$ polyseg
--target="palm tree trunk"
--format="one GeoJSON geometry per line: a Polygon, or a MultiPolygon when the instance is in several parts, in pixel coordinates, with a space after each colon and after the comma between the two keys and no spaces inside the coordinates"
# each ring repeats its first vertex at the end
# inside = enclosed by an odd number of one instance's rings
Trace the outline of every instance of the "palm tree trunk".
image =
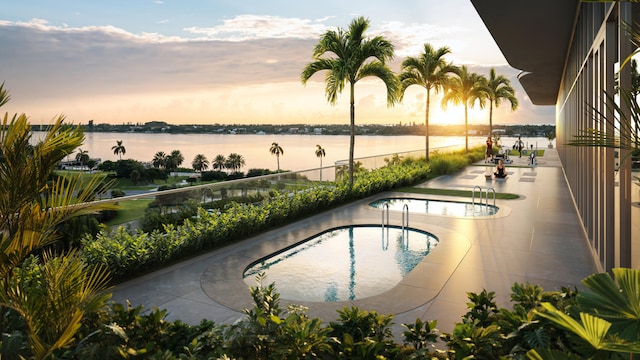
{"type": "Polygon", "coordinates": [[[468,154],[468,107],[466,103],[465,104],[464,108],[465,110],[465,150],[468,154]]]}
{"type": "Polygon", "coordinates": [[[352,187],[354,182],[353,173],[354,154],[355,138],[355,112],[354,97],[355,85],[352,81],[350,84],[350,138],[349,161],[349,165],[348,169],[349,175],[349,183],[352,187]]]}
{"type": "Polygon", "coordinates": [[[322,182],[322,155],[320,158],[320,182],[322,182]]]}
{"type": "Polygon", "coordinates": [[[429,160],[429,121],[430,99],[430,91],[427,87],[426,105],[425,118],[425,161],[428,162],[429,160]]]}
{"type": "Polygon", "coordinates": [[[492,136],[492,117],[493,105],[493,101],[490,101],[490,116],[489,121],[490,119],[489,128],[489,136],[492,136]]]}

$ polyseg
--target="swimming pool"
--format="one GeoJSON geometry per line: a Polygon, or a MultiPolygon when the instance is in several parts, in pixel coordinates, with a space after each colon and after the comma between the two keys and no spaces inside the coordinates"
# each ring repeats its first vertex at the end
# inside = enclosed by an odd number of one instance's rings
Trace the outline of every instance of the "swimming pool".
{"type": "Polygon", "coordinates": [[[498,211],[498,207],[491,205],[487,206],[485,204],[437,200],[410,198],[385,198],[370,203],[369,205],[373,207],[382,209],[387,203],[390,210],[399,211],[403,211],[406,204],[410,213],[424,213],[433,215],[437,215],[457,217],[475,217],[495,215],[498,211]]]}
{"type": "Polygon", "coordinates": [[[355,226],[356,225],[331,229],[316,235],[281,252],[271,255],[252,264],[244,271],[243,277],[246,285],[255,286],[255,276],[263,271],[266,276],[266,283],[274,283],[277,291],[283,299],[302,301],[323,302],[333,302],[360,299],[379,294],[396,286],[438,243],[437,238],[429,233],[413,229],[403,229],[398,227],[377,225],[355,226]]]}

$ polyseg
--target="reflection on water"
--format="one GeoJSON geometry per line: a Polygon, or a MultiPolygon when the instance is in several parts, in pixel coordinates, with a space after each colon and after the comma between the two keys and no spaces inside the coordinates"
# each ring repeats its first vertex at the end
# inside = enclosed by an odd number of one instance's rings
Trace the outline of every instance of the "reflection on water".
{"type": "Polygon", "coordinates": [[[394,227],[368,226],[353,226],[331,230],[321,234],[301,244],[276,255],[262,260],[245,271],[244,277],[246,284],[253,284],[256,273],[264,272],[268,283],[273,282],[283,299],[303,301],[321,301],[328,302],[360,299],[381,293],[395,287],[437,244],[437,239],[432,235],[424,232],[394,227]]]}
{"type": "Polygon", "coordinates": [[[460,217],[469,217],[488,216],[495,215],[499,209],[494,206],[489,206],[476,203],[474,204],[463,202],[422,199],[400,198],[389,198],[377,200],[368,205],[377,208],[383,208],[386,204],[390,210],[397,211],[402,211],[405,206],[408,207],[410,213],[416,213],[460,217]]]}

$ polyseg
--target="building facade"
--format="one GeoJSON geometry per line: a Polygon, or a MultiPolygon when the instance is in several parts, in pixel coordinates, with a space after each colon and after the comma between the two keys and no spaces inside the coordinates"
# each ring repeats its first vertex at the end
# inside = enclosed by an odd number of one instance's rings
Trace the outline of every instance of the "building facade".
{"type": "Polygon", "coordinates": [[[582,227],[595,259],[604,272],[616,267],[640,268],[640,186],[635,179],[640,173],[633,173],[628,148],[573,146],[568,144],[587,129],[595,129],[624,139],[639,129],[619,125],[635,113],[621,103],[622,117],[606,105],[616,101],[615,93],[619,86],[629,90],[633,82],[630,62],[620,66],[636,49],[637,42],[628,30],[630,26],[640,30],[640,4],[628,2],[583,2],[575,0],[470,0],[511,66],[520,70],[519,80],[535,105],[556,105],[556,141],[566,180],[581,220],[582,227]]]}

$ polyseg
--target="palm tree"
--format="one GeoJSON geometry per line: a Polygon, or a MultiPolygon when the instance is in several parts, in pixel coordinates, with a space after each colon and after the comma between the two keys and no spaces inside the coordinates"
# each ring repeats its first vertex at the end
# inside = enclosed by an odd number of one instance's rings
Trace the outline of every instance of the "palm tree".
{"type": "Polygon", "coordinates": [[[167,158],[167,167],[175,172],[177,177],[177,170],[184,160],[184,157],[180,151],[181,150],[173,150],[167,158]]]}
{"type": "Polygon", "coordinates": [[[452,51],[447,47],[442,47],[435,50],[430,44],[424,43],[424,52],[418,57],[408,57],[402,62],[400,78],[401,83],[400,94],[401,100],[403,97],[407,88],[412,85],[418,85],[424,87],[426,91],[425,130],[425,156],[427,162],[429,159],[429,124],[430,102],[431,90],[437,93],[441,90],[445,90],[450,80],[450,74],[455,74],[456,67],[445,62],[444,56],[452,51]]]}
{"type": "Polygon", "coordinates": [[[119,155],[120,161],[123,154],[124,155],[126,152],[126,150],[124,146],[122,145],[123,141],[121,140],[116,140],[116,142],[117,144],[112,147],[112,148],[114,155],[119,155]]]}
{"type": "MultiPolygon", "coordinates": [[[[345,174],[348,170],[348,165],[342,165],[336,167],[336,179],[342,179],[344,178],[346,174],[345,174]]],[[[360,161],[356,161],[354,164],[353,169],[354,173],[357,173],[361,171],[364,171],[363,165],[360,161]]]]}
{"type": "MultiPolygon", "coordinates": [[[[108,275],[104,268],[90,268],[83,263],[76,251],[54,256],[42,249],[58,240],[61,235],[55,231],[59,225],[71,218],[87,212],[114,207],[89,203],[103,184],[100,177],[84,178],[81,173],[73,177],[48,182],[57,164],[81,145],[85,137],[80,127],[68,127],[63,124],[64,117],[58,117],[48,129],[47,135],[34,145],[30,144],[31,127],[25,114],[15,115],[10,120],[6,113],[0,132],[0,197],[0,226],[3,235],[0,239],[0,309],[3,313],[10,308],[22,317],[23,326],[29,341],[29,358],[42,359],[52,357],[53,351],[71,344],[83,320],[87,315],[103,307],[110,295],[104,291],[108,285],[108,275]],[[18,267],[37,249],[39,258],[35,267],[29,270],[31,274],[40,274],[38,279],[17,279],[18,267]],[[48,196],[42,197],[42,190],[47,188],[48,196]]],[[[8,93],[0,85],[0,106],[8,101],[8,93]]]]}
{"type": "Polygon", "coordinates": [[[325,149],[320,146],[321,145],[316,145],[315,155],[319,158],[320,158],[320,183],[322,180],[322,158],[325,157],[326,153],[325,154],[325,149]]]}
{"type": "Polygon", "coordinates": [[[361,16],[353,20],[346,31],[340,28],[336,31],[328,30],[320,39],[313,52],[314,61],[306,65],[301,74],[302,83],[305,84],[316,72],[324,70],[328,71],[325,77],[326,86],[325,91],[328,101],[331,105],[335,105],[338,94],[342,92],[347,84],[349,85],[350,97],[350,134],[349,167],[349,177],[350,185],[353,185],[355,132],[355,84],[363,78],[372,76],[380,78],[385,84],[387,91],[387,102],[390,107],[398,100],[399,81],[395,75],[386,63],[394,58],[394,47],[390,42],[381,36],[365,39],[364,34],[369,27],[369,20],[361,16]],[[330,55],[324,57],[325,53],[330,55]]]}
{"type": "Polygon", "coordinates": [[[168,157],[163,151],[158,151],[154,156],[154,157],[152,161],[152,165],[156,168],[165,168],[167,167],[167,163],[168,157]]]}
{"type": "Polygon", "coordinates": [[[79,148],[75,158],[77,162],[79,162],[82,166],[86,165],[90,158],[88,154],[88,151],[83,150],[79,148]]]}
{"type": "Polygon", "coordinates": [[[227,158],[226,163],[226,167],[230,169],[235,172],[242,168],[245,164],[245,160],[243,156],[239,154],[235,153],[231,153],[227,158]]]}
{"type": "Polygon", "coordinates": [[[465,151],[468,152],[468,107],[472,107],[477,100],[481,108],[484,107],[484,101],[486,94],[484,87],[486,83],[486,78],[475,73],[470,73],[465,65],[456,70],[456,77],[452,77],[448,90],[446,91],[442,100],[442,106],[446,108],[447,103],[452,102],[456,105],[464,105],[465,127],[465,151]]]}
{"type": "Polygon", "coordinates": [[[507,78],[501,75],[497,76],[494,68],[490,68],[489,80],[488,78],[484,89],[489,103],[489,134],[492,135],[492,115],[494,104],[496,108],[499,106],[501,101],[504,100],[510,102],[512,111],[516,110],[518,106],[518,101],[515,95],[515,91],[507,78]]]}
{"type": "Polygon", "coordinates": [[[216,170],[222,171],[226,166],[226,158],[221,154],[220,154],[216,156],[213,161],[212,164],[213,169],[218,169],[216,170]]]}
{"type": "Polygon", "coordinates": [[[194,170],[198,172],[202,172],[204,170],[208,169],[209,165],[209,162],[205,155],[201,154],[197,154],[194,158],[192,162],[192,166],[194,170]]]}
{"type": "Polygon", "coordinates": [[[274,142],[273,142],[269,150],[272,155],[276,155],[277,159],[277,172],[280,173],[280,167],[279,160],[279,156],[284,154],[284,152],[282,148],[278,143],[274,142]]]}

